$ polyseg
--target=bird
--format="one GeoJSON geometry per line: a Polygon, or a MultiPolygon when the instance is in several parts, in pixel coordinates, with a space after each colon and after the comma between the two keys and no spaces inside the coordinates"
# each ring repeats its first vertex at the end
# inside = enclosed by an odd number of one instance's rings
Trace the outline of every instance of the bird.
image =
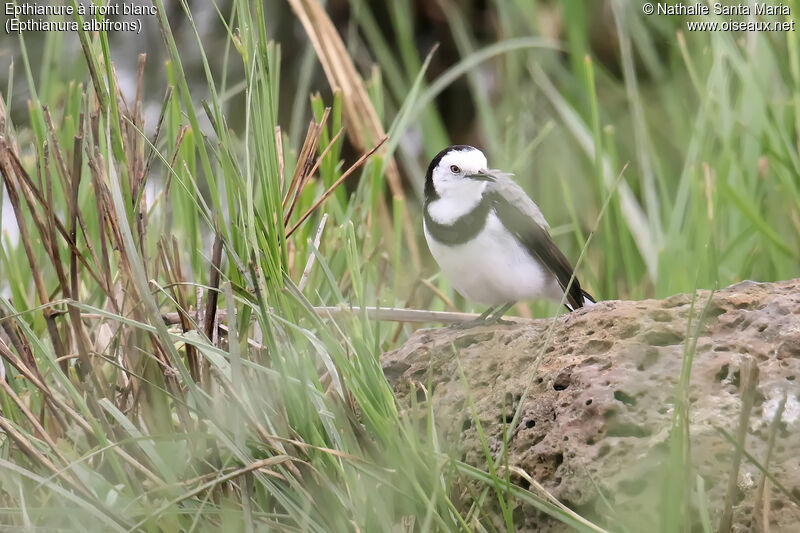
{"type": "Polygon", "coordinates": [[[423,222],[424,235],[432,255],[455,289],[466,299],[490,307],[475,320],[462,325],[467,326],[490,323],[510,324],[501,318],[516,302],[543,299],[560,302],[566,291],[565,305],[569,311],[594,304],[596,300],[582,288],[569,261],[554,243],[549,233],[549,225],[538,206],[512,178],[512,174],[489,168],[486,156],[480,149],[466,145],[453,145],[442,150],[433,158],[427,170],[424,189],[423,222]]]}

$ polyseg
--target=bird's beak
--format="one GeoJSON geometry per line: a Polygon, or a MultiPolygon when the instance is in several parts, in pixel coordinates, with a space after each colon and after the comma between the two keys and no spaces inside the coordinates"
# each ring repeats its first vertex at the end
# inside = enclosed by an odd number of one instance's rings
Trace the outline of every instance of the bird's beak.
{"type": "Polygon", "coordinates": [[[492,175],[488,169],[482,169],[475,173],[466,175],[465,177],[478,181],[488,181],[492,182],[495,181],[495,177],[492,175]]]}

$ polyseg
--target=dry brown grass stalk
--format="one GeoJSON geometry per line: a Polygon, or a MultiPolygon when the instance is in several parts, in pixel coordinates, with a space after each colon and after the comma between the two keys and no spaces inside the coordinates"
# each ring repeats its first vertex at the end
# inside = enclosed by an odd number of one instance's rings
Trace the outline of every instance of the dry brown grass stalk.
{"type": "MultiPolygon", "coordinates": [[[[751,531],[756,532],[770,533],[770,520],[769,516],[770,508],[770,499],[769,482],[766,475],[762,475],[757,491],[756,500],[754,506],[753,521],[751,531]]],[[[767,450],[761,466],[768,470],[772,456],[778,431],[785,408],[787,400],[787,395],[785,391],[777,407],[769,429],[769,433],[767,450]]]]}
{"type": "Polygon", "coordinates": [[[221,235],[218,231],[215,236],[212,252],[211,264],[209,276],[209,288],[204,312],[202,316],[203,322],[203,331],[210,342],[214,343],[214,325],[216,321],[217,304],[219,293],[218,289],[220,281],[223,243],[221,235]]]}
{"type": "MultiPolygon", "coordinates": [[[[288,0],[291,6],[307,33],[333,90],[340,90],[342,94],[343,110],[349,136],[353,144],[362,151],[386,135],[377,112],[368,96],[363,80],[354,65],[340,36],[324,8],[317,0],[288,0]]],[[[415,237],[414,225],[407,210],[404,191],[397,164],[391,159],[386,166],[386,178],[393,196],[401,201],[402,217],[404,232],[414,268],[419,272],[421,264],[418,246],[415,237]]],[[[388,209],[382,204],[383,211],[388,209]]]]}
{"type": "MultiPolygon", "coordinates": [[[[30,191],[25,186],[19,187],[17,169],[12,163],[14,157],[3,135],[0,139],[0,166],[6,189],[19,230],[19,235],[29,262],[31,273],[40,303],[45,306],[43,313],[55,352],[58,358],[64,356],[66,352],[54,318],[54,310],[47,305],[50,301],[49,293],[45,285],[44,279],[34,252],[35,246],[25,218],[19,193],[20,188],[24,193],[30,191]]],[[[30,208],[29,213],[47,249],[49,249],[44,223],[33,208],[35,203],[26,195],[30,208]]]]}
{"type": "Polygon", "coordinates": [[[739,418],[739,424],[736,436],[737,445],[729,473],[728,486],[718,533],[726,533],[731,532],[733,516],[733,508],[738,482],[738,476],[746,439],[750,416],[755,400],[755,395],[759,377],[758,365],[753,357],[747,356],[744,360],[740,371],[741,377],[741,387],[742,405],[739,418]]]}
{"type": "Polygon", "coordinates": [[[321,203],[341,185],[350,174],[363,164],[366,160],[386,142],[387,138],[385,137],[371,149],[365,153],[332,184],[314,203],[286,233],[287,239],[321,204],[321,203]]]}
{"type": "Polygon", "coordinates": [[[309,125],[305,139],[299,155],[293,176],[285,195],[282,205],[285,210],[284,219],[284,226],[288,225],[289,219],[294,210],[300,195],[311,178],[316,167],[314,163],[319,158],[315,158],[316,150],[324,127],[330,114],[330,108],[326,108],[320,121],[318,122],[312,120],[309,125]],[[288,211],[286,210],[287,204],[289,205],[288,211]]]}
{"type": "Polygon", "coordinates": [[[54,475],[61,478],[70,486],[88,498],[93,499],[90,492],[75,478],[67,472],[57,467],[47,456],[40,452],[34,444],[24,434],[17,430],[11,422],[6,418],[0,415],[0,428],[6,435],[12,439],[20,451],[21,451],[34,463],[40,464],[48,470],[54,475]]]}

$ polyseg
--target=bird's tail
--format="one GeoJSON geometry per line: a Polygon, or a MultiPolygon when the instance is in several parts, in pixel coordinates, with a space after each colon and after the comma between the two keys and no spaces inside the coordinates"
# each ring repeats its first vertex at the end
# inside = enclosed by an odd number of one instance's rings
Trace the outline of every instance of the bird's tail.
{"type": "Polygon", "coordinates": [[[580,306],[574,306],[570,303],[566,301],[565,305],[570,311],[574,311],[577,307],[588,307],[596,304],[596,300],[589,293],[582,289],[581,290],[582,295],[583,299],[580,306]]]}

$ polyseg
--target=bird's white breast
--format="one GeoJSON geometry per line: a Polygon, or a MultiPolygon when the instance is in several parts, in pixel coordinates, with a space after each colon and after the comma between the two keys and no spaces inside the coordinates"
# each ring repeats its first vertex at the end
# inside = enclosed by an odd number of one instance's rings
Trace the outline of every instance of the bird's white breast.
{"type": "Polygon", "coordinates": [[[476,237],[465,243],[452,246],[443,244],[435,240],[425,226],[425,235],[432,254],[457,291],[467,299],[485,305],[497,305],[509,302],[546,298],[558,301],[562,294],[555,277],[534,258],[505,227],[492,210],[487,217],[485,226],[476,237]]]}

